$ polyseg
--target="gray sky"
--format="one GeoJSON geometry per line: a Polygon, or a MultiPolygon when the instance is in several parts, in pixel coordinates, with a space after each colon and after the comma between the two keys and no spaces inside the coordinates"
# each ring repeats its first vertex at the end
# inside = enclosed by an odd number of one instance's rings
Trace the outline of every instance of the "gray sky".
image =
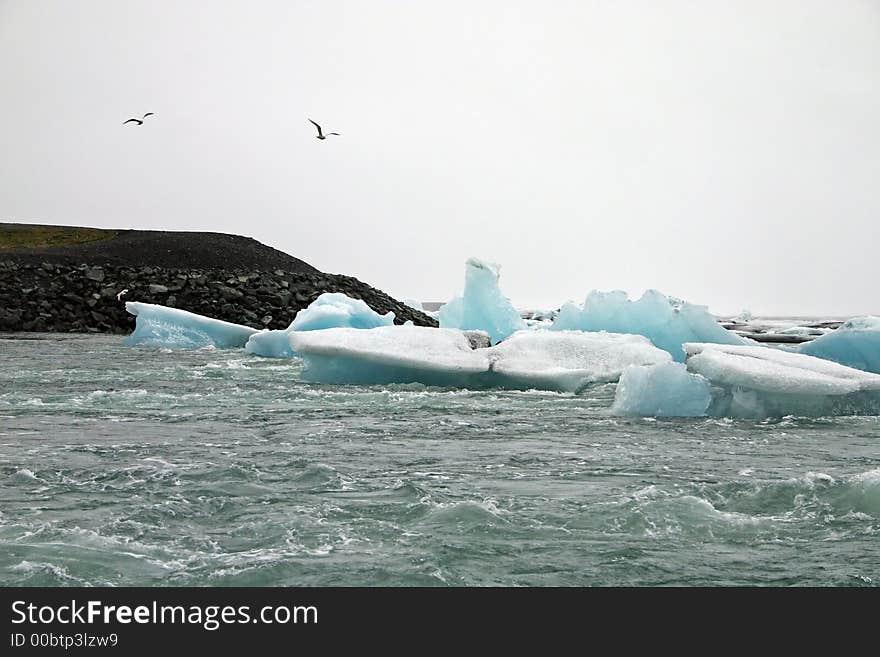
{"type": "Polygon", "coordinates": [[[443,301],[462,289],[465,258],[472,255],[502,264],[502,287],[518,306],[549,306],[584,297],[591,288],[624,289],[637,295],[648,286],[726,312],[843,314],[880,313],[877,291],[880,151],[880,3],[868,0],[654,1],[340,1],[0,0],[0,220],[116,227],[213,230],[252,236],[331,272],[348,273],[400,297],[443,301]],[[318,142],[307,116],[344,136],[318,142]],[[149,110],[157,115],[142,128],[120,123],[149,110]]]}

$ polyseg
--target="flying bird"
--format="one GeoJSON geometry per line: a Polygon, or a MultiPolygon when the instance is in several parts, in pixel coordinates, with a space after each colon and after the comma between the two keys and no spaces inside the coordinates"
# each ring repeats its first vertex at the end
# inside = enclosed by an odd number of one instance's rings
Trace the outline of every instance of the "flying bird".
{"type": "Polygon", "coordinates": [[[131,118],[125,121],[122,125],[132,122],[136,123],[138,125],[142,125],[145,119],[149,116],[154,115],[153,111],[152,112],[145,113],[141,119],[135,118],[131,118]]]}
{"type": "Polygon", "coordinates": [[[320,125],[311,119],[307,119],[317,128],[318,134],[316,137],[317,139],[322,140],[326,139],[327,136],[333,135],[340,136],[340,134],[335,132],[328,133],[327,135],[324,135],[322,129],[320,125]]]}
{"type": "Polygon", "coordinates": [[[117,301],[121,301],[122,297],[126,295],[127,294],[129,290],[127,289],[123,289],[123,290],[119,292],[116,296],[117,301]]]}

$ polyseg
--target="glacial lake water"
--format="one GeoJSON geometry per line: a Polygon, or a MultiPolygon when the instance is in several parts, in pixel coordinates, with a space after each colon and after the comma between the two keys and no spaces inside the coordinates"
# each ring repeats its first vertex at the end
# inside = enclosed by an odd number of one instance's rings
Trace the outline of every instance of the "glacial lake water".
{"type": "Polygon", "coordinates": [[[615,418],[608,413],[615,385],[598,386],[578,395],[535,392],[444,390],[420,386],[323,386],[301,382],[299,361],[262,359],[237,351],[202,350],[190,352],[123,348],[120,336],[0,334],[0,585],[255,585],[278,586],[365,585],[509,586],[660,585],[815,585],[876,586],[880,581],[880,417],[664,420],[615,418]]]}

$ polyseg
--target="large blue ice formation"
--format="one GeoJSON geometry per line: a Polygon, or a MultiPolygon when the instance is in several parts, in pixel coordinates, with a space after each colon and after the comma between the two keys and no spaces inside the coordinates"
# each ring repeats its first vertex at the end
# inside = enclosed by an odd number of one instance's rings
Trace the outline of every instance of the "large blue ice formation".
{"type": "Polygon", "coordinates": [[[294,331],[310,331],[334,328],[372,329],[376,327],[393,325],[395,314],[390,311],[384,315],[378,314],[363,301],[351,298],[341,293],[323,293],[305,309],[300,310],[288,328],[283,330],[268,330],[254,334],[245,346],[246,351],[255,355],[278,358],[288,358],[295,355],[290,345],[289,336],[294,331]]]}
{"type": "Polygon", "coordinates": [[[124,339],[123,343],[128,346],[136,345],[182,349],[193,349],[211,346],[218,348],[242,348],[250,336],[257,333],[256,329],[203,316],[182,310],[153,304],[138,302],[126,302],[125,307],[129,313],[136,316],[136,326],[134,332],[124,339]]]}
{"type": "Polygon", "coordinates": [[[486,331],[493,343],[503,340],[516,331],[528,327],[508,298],[503,295],[499,287],[499,278],[500,266],[472,258],[466,262],[465,286],[463,296],[454,298],[443,306],[439,312],[440,328],[476,329],[486,331]]]}
{"type": "MultiPolygon", "coordinates": [[[[713,416],[760,418],[790,415],[808,416],[862,414],[877,414],[880,410],[880,376],[807,355],[760,346],[752,346],[686,343],[684,347],[687,355],[686,372],[703,377],[711,386],[711,402],[705,412],[713,416]]],[[[653,401],[660,397],[666,404],[664,415],[692,415],[691,399],[681,396],[677,385],[671,383],[659,372],[654,377],[649,371],[644,377],[652,380],[641,386],[622,386],[614,406],[627,410],[627,414],[654,414],[653,401]]],[[[628,371],[620,381],[625,381],[628,371]]],[[[694,395],[702,399],[702,393],[694,395]]]]}
{"type": "Polygon", "coordinates": [[[668,354],[652,345],[644,337],[599,333],[530,331],[517,332],[500,344],[490,348],[473,349],[466,335],[459,330],[404,326],[395,326],[363,331],[340,329],[290,334],[291,347],[305,360],[304,378],[314,382],[356,384],[417,383],[441,386],[476,388],[540,389],[575,392],[592,383],[615,381],[624,369],[632,365],[658,364],[671,361],[668,354]]]}
{"type": "Polygon", "coordinates": [[[651,366],[633,366],[625,370],[619,380],[612,409],[613,414],[646,417],[698,417],[705,416],[712,400],[710,384],[702,375],[689,373],[683,363],[669,363],[651,366]]]}
{"type": "Polygon", "coordinates": [[[624,291],[603,292],[593,291],[588,295],[583,305],[565,304],[551,327],[554,330],[607,331],[609,332],[642,335],[650,339],[654,345],[669,352],[676,361],[682,362],[686,359],[682,346],[685,342],[706,342],[735,345],[748,343],[745,339],[723,328],[704,306],[695,305],[669,297],[656,290],[648,290],[637,301],[631,301],[624,291]]]}
{"type": "Polygon", "coordinates": [[[880,373],[880,317],[867,316],[850,319],[838,329],[803,345],[798,349],[801,353],[833,361],[850,367],[875,373],[880,373]]]}

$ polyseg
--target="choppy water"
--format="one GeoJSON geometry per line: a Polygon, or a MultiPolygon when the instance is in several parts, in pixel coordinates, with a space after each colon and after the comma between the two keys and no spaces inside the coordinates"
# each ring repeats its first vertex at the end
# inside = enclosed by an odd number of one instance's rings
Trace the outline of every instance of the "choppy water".
{"type": "Polygon", "coordinates": [[[602,386],[577,396],[539,392],[478,392],[432,389],[421,386],[332,387],[300,383],[297,362],[259,359],[237,351],[172,352],[123,348],[117,336],[0,336],[0,585],[654,585],[665,584],[876,585],[880,582],[880,419],[873,417],[762,421],[622,419],[608,416],[614,386],[602,386]]]}

